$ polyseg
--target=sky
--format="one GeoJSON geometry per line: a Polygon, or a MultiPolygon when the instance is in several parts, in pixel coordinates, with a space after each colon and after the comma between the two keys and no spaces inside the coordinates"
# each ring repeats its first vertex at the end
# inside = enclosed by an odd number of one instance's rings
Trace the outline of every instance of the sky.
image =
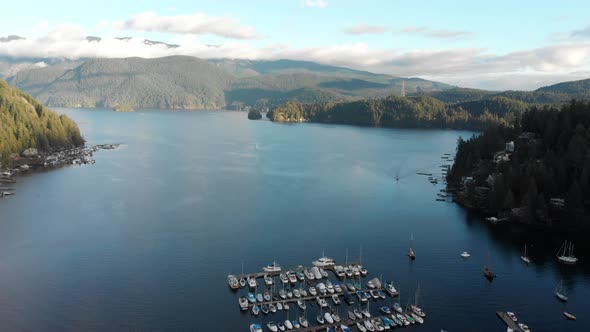
{"type": "Polygon", "coordinates": [[[135,0],[67,1],[63,0],[39,1],[22,0],[3,3],[0,36],[17,35],[27,39],[0,43],[0,56],[33,58],[138,57],[152,58],[179,54],[207,58],[284,59],[306,60],[405,77],[419,77],[465,87],[499,90],[515,89],[529,90],[557,82],[590,78],[590,1],[539,1],[519,0],[477,1],[449,0],[445,1],[355,0],[216,0],[165,1],[135,0]],[[143,38],[181,45],[176,48],[144,45],[143,38]],[[86,35],[104,38],[99,42],[86,40],[86,35]],[[114,37],[134,37],[127,42],[114,37]]]}

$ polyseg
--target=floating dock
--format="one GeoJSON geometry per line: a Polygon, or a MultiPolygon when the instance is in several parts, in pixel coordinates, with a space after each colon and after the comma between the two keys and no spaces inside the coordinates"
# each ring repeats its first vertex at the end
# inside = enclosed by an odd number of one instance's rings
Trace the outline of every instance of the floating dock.
{"type": "Polygon", "coordinates": [[[497,311],[496,313],[499,318],[504,321],[505,324],[511,329],[515,332],[523,332],[523,331],[518,325],[518,324],[511,319],[506,312],[502,311],[497,311]]]}

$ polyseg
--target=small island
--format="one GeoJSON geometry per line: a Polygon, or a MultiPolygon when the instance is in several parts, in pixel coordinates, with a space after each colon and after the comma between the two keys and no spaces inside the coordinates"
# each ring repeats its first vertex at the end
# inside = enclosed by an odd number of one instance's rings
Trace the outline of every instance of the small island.
{"type": "Polygon", "coordinates": [[[135,110],[131,105],[127,104],[119,104],[113,108],[113,111],[118,112],[134,112],[135,110]]]}
{"type": "Polygon", "coordinates": [[[258,120],[262,118],[262,116],[261,112],[255,109],[248,111],[248,119],[253,120],[258,120]]]}

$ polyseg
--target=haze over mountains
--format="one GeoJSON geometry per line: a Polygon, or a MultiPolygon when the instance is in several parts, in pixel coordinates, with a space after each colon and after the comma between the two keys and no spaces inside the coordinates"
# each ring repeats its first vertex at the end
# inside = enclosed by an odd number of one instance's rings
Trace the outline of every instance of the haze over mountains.
{"type": "MultiPolygon", "coordinates": [[[[502,92],[460,88],[446,84],[417,78],[405,78],[304,61],[280,60],[201,59],[188,56],[170,56],[162,58],[104,58],[75,60],[59,58],[24,58],[0,57],[0,76],[7,79],[10,84],[27,92],[46,105],[56,107],[113,107],[124,105],[137,108],[190,109],[215,109],[251,106],[262,108],[278,106],[288,101],[311,103],[383,98],[392,94],[401,95],[403,83],[407,95],[428,95],[450,104],[504,97],[535,104],[554,104],[566,102],[572,99],[589,99],[590,80],[564,83],[531,91],[506,91],[502,92]]],[[[179,45],[144,39],[143,44],[154,47],[175,48],[179,45]]],[[[24,38],[15,35],[0,38],[0,44],[24,38]]],[[[87,36],[88,42],[101,42],[101,37],[87,36]]],[[[117,40],[130,41],[130,37],[122,37],[117,40]]]]}

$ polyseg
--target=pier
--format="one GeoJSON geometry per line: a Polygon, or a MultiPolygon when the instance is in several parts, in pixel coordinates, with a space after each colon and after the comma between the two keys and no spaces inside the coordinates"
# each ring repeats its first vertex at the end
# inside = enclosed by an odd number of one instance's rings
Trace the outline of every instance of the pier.
{"type": "Polygon", "coordinates": [[[496,313],[499,318],[504,321],[505,324],[511,329],[516,332],[523,332],[521,328],[518,325],[518,324],[511,319],[506,312],[502,311],[497,311],[496,313]]]}

